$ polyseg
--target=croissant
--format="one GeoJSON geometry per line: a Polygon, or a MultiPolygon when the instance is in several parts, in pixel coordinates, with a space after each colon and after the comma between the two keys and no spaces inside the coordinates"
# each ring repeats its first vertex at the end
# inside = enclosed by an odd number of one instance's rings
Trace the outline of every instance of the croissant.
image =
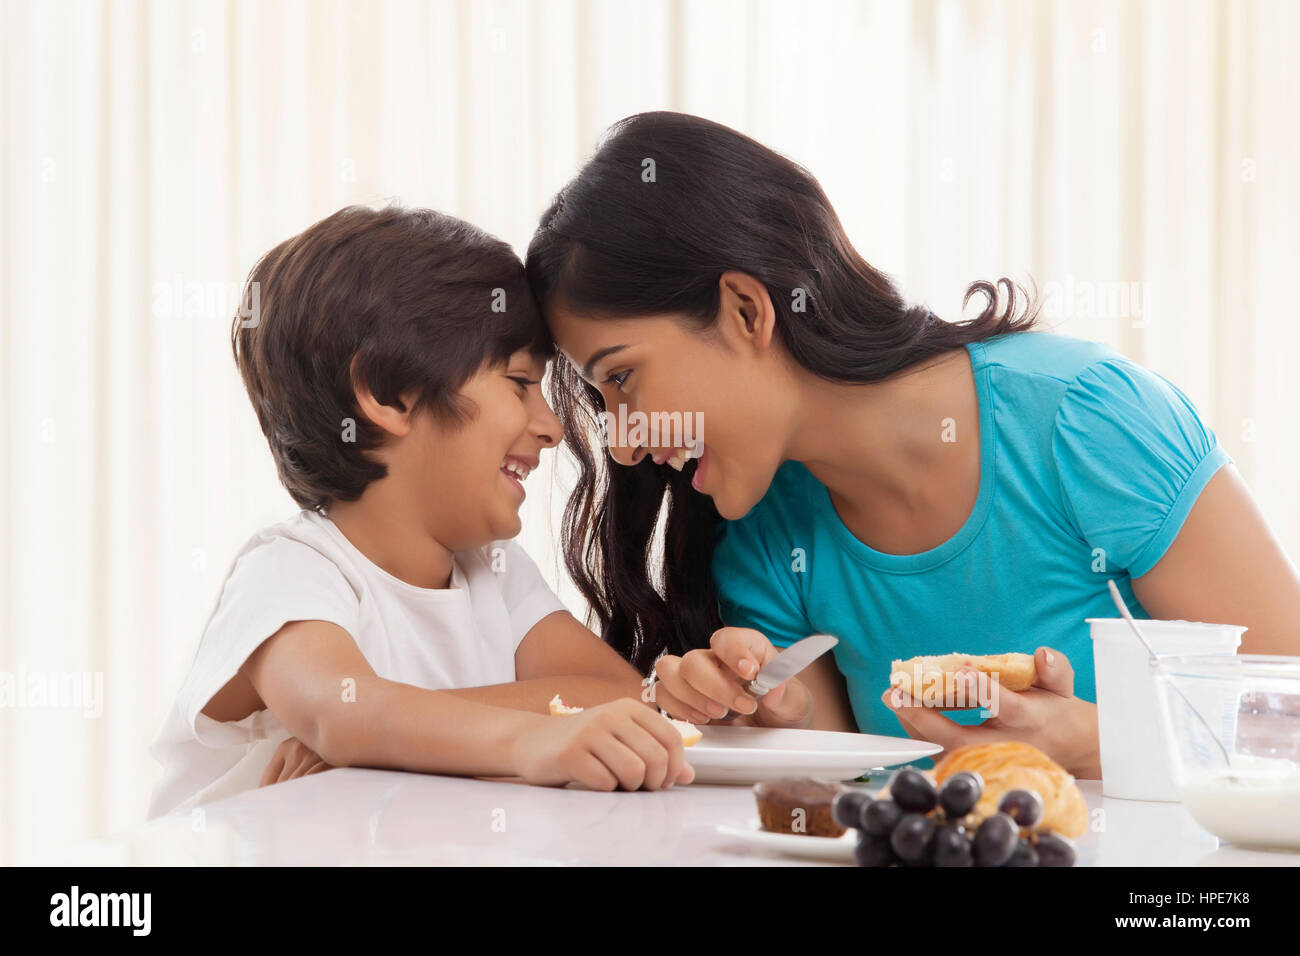
{"type": "Polygon", "coordinates": [[[969,745],[949,752],[934,767],[933,774],[939,786],[949,777],[960,771],[973,771],[980,775],[985,784],[984,793],[972,814],[978,822],[996,812],[998,803],[1005,792],[1015,789],[1035,790],[1043,800],[1045,814],[1037,827],[1049,829],[1071,838],[1082,836],[1087,826],[1087,804],[1073,777],[1062,767],[1035,747],[1019,741],[1006,741],[990,744],[969,745]]]}

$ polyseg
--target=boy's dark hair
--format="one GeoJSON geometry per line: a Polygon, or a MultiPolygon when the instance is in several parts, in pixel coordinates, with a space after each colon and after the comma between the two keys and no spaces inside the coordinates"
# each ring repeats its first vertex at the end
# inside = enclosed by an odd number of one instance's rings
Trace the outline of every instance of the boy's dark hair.
{"type": "Polygon", "coordinates": [[[473,418],[473,405],[456,392],[480,368],[501,364],[522,347],[548,356],[553,347],[529,289],[521,262],[510,246],[466,222],[430,209],[348,206],[270,250],[250,271],[232,328],[233,354],[285,488],[301,507],[322,510],[333,500],[356,500],[371,481],[384,477],[387,468],[366,454],[380,444],[384,432],[361,415],[353,387],[364,382],[378,402],[402,408],[402,394],[418,390],[415,408],[425,407],[442,421],[462,424],[473,418]]]}

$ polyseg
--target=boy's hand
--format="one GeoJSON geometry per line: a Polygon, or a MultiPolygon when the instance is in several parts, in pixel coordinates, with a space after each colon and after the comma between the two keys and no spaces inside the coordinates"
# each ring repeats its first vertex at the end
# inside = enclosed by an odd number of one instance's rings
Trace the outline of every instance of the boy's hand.
{"type": "Polygon", "coordinates": [[[332,767],[295,737],[289,737],[278,746],[259,783],[260,787],[331,769],[332,767]]]}
{"type": "Polygon", "coordinates": [[[576,781],[593,790],[655,790],[694,780],[694,770],[686,763],[681,735],[666,719],[636,698],[626,697],[585,709],[579,714],[546,718],[517,738],[511,752],[518,774],[530,783],[551,786],[576,781]]]}
{"type": "Polygon", "coordinates": [[[795,677],[787,680],[762,697],[757,699],[746,692],[745,687],[761,668],[781,652],[759,631],[745,628],[725,627],[713,632],[709,648],[693,650],[680,657],[665,654],[656,663],[655,703],[674,717],[700,723],[723,717],[728,710],[744,715],[753,715],[755,724],[776,727],[812,727],[812,696],[795,677]]]}

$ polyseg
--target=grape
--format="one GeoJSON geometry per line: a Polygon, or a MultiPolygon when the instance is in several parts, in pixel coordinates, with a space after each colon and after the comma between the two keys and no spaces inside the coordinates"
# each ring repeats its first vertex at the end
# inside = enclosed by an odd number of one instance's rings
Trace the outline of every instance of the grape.
{"type": "Polygon", "coordinates": [[[972,850],[976,866],[995,867],[1003,865],[1014,853],[1019,839],[1019,829],[1012,817],[1000,812],[990,816],[981,824],[974,837],[972,850]]]}
{"type": "Polygon", "coordinates": [[[848,828],[860,828],[862,824],[862,815],[868,804],[872,802],[872,798],[867,791],[857,788],[852,788],[839,791],[833,799],[831,805],[832,817],[838,825],[848,828]]]}
{"type": "Polygon", "coordinates": [[[935,834],[933,844],[933,859],[935,867],[969,867],[973,865],[971,843],[965,828],[959,825],[946,825],[938,828],[935,834]]]}
{"type": "Polygon", "coordinates": [[[938,794],[939,802],[949,819],[959,819],[970,813],[975,807],[983,793],[983,780],[977,773],[962,771],[951,776],[945,781],[938,794]]]}
{"type": "Polygon", "coordinates": [[[937,791],[932,781],[918,770],[911,768],[905,768],[897,772],[890,785],[892,799],[904,810],[924,814],[932,810],[937,804],[937,791]]]}
{"type": "Polygon", "coordinates": [[[889,838],[870,834],[865,832],[860,832],[855,850],[855,863],[861,867],[885,867],[896,861],[889,838]]]}
{"type": "Polygon", "coordinates": [[[1065,838],[1053,833],[1039,834],[1036,845],[1036,850],[1039,860],[1039,866],[1046,867],[1069,867],[1074,865],[1076,860],[1076,854],[1072,843],[1065,838]]]}
{"type": "Polygon", "coordinates": [[[891,799],[886,798],[875,800],[868,804],[863,812],[861,826],[863,830],[874,835],[888,837],[903,815],[903,810],[891,799]]]}
{"type": "Polygon", "coordinates": [[[1028,840],[1021,840],[1004,866],[1009,867],[1035,867],[1039,865],[1039,855],[1028,840]]]}
{"type": "Polygon", "coordinates": [[[1017,789],[1007,791],[1002,797],[998,805],[998,810],[1009,815],[1022,827],[1033,827],[1042,819],[1044,808],[1043,801],[1037,792],[1030,790],[1017,789]]]}
{"type": "Polygon", "coordinates": [[[908,813],[903,816],[890,835],[890,844],[897,856],[905,863],[924,864],[929,862],[936,825],[933,819],[920,813],[908,813]]]}

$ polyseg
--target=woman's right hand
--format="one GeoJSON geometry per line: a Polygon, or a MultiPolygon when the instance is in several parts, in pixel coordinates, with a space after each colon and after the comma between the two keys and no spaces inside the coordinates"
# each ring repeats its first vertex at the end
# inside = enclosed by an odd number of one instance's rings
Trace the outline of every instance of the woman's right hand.
{"type": "Polygon", "coordinates": [[[657,790],[678,783],[690,783],[696,774],[686,761],[681,734],[663,716],[637,699],[628,696],[588,708],[577,714],[546,718],[515,739],[512,754],[517,774],[532,784],[554,786],[576,781],[593,790],[657,790]]]}
{"type": "Polygon", "coordinates": [[[682,656],[664,655],[655,664],[654,702],[675,718],[702,724],[725,716],[729,710],[736,714],[753,716],[753,723],[762,726],[791,727],[810,727],[812,718],[812,698],[806,687],[795,678],[789,679],[757,699],[746,691],[746,684],[770,661],[782,652],[760,632],[750,628],[724,627],[714,632],[708,648],[695,649],[682,656]]]}

